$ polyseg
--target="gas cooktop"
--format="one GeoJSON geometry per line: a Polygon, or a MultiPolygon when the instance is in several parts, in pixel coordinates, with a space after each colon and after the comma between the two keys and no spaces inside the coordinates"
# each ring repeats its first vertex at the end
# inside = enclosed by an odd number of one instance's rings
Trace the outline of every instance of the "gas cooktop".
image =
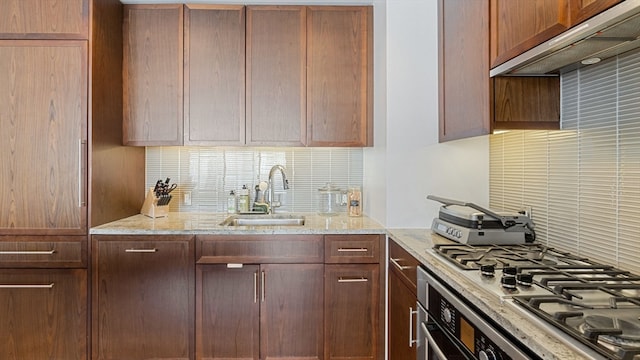
{"type": "Polygon", "coordinates": [[[489,245],[439,244],[434,246],[434,251],[453,263],[465,276],[482,287],[507,300],[518,311],[530,313],[560,333],[590,349],[603,358],[622,360],[640,360],[640,277],[629,272],[538,244],[508,245],[489,245]]]}

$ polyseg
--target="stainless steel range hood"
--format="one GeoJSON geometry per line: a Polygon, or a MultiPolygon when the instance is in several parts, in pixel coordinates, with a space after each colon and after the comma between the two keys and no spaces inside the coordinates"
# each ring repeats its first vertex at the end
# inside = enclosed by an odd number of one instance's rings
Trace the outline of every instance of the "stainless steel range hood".
{"type": "Polygon", "coordinates": [[[502,75],[519,75],[526,76],[560,74],[583,66],[582,61],[596,58],[603,60],[633,49],[640,48],[640,0],[627,0],[582,23],[522,54],[490,70],[490,77],[502,75]]]}

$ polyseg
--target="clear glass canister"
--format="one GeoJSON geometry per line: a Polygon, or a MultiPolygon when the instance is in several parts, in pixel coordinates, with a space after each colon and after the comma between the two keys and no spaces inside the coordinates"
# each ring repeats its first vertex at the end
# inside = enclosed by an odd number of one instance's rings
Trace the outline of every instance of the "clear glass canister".
{"type": "Polygon", "coordinates": [[[330,216],[336,215],[345,209],[346,201],[346,194],[344,191],[330,183],[327,183],[325,187],[318,189],[316,202],[317,206],[317,211],[319,215],[330,216]]]}

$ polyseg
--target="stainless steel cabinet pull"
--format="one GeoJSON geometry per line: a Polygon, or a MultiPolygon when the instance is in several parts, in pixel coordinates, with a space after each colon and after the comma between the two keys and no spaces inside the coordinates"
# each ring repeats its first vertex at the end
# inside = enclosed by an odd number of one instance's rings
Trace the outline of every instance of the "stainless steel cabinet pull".
{"type": "Polygon", "coordinates": [[[258,272],[254,272],[254,303],[257,303],[258,299],[258,272]]]}
{"type": "Polygon", "coordinates": [[[406,270],[411,268],[411,266],[404,266],[400,265],[398,261],[402,259],[397,259],[389,258],[389,261],[395,265],[400,271],[406,270]]]}
{"type": "Polygon", "coordinates": [[[142,249],[128,248],[130,249],[125,249],[125,252],[130,253],[154,253],[158,251],[156,248],[148,249],[142,249]]]}
{"type": "Polygon", "coordinates": [[[57,251],[53,249],[47,251],[43,250],[39,250],[29,251],[28,250],[22,251],[0,251],[0,255],[51,255],[53,254],[57,251]]]}
{"type": "Polygon", "coordinates": [[[412,307],[409,307],[409,347],[412,348],[414,343],[418,343],[418,341],[417,336],[415,340],[413,338],[413,316],[414,314],[418,314],[418,311],[413,309],[412,307]]]}
{"type": "Polygon", "coordinates": [[[343,283],[362,282],[368,282],[368,279],[364,277],[339,277],[338,279],[338,283],[343,283]]]}
{"type": "Polygon", "coordinates": [[[430,333],[424,322],[420,324],[423,330],[427,339],[427,344],[428,342],[427,349],[428,347],[427,352],[430,348],[434,352],[435,352],[438,359],[441,360],[446,360],[448,359],[445,355],[443,351],[439,348],[435,341],[433,337],[430,333]]]}
{"type": "Polygon", "coordinates": [[[265,282],[266,278],[265,271],[262,271],[261,274],[261,301],[264,302],[265,300],[265,282]]]}
{"type": "Polygon", "coordinates": [[[78,169],[78,204],[80,208],[86,206],[84,179],[84,170],[86,166],[84,162],[85,156],[84,154],[87,143],[87,140],[79,139],[79,145],[78,164],[79,168],[78,169]]]}
{"type": "Polygon", "coordinates": [[[54,283],[50,283],[52,284],[0,284],[0,289],[49,289],[54,287],[54,283]]]}
{"type": "Polygon", "coordinates": [[[366,248],[338,248],[337,252],[368,252],[368,249],[366,248]]]}

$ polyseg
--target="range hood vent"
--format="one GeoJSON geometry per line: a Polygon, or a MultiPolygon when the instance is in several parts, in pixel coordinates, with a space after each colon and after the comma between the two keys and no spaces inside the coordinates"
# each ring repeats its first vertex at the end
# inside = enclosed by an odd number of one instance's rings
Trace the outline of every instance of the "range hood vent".
{"type": "Polygon", "coordinates": [[[534,76],[558,74],[574,70],[593,59],[593,61],[603,60],[640,47],[640,0],[626,0],[555,37],[519,55],[490,70],[490,77],[503,75],[516,76],[534,76]]]}

